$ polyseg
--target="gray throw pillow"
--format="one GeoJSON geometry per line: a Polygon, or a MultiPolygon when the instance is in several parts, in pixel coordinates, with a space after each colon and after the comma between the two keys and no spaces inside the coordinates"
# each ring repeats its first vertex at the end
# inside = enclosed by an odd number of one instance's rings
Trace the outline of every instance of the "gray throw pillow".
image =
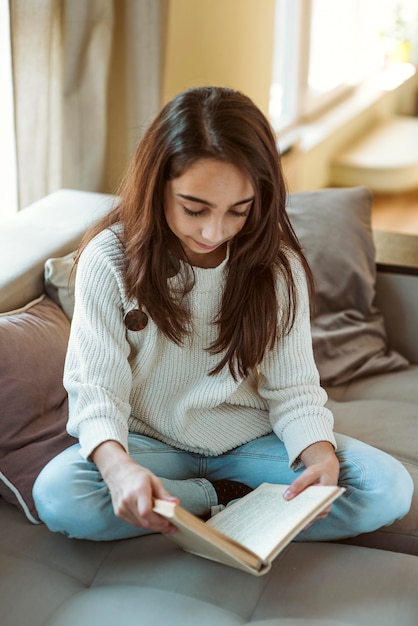
{"type": "Polygon", "coordinates": [[[374,246],[371,225],[372,195],[366,187],[349,188],[331,188],[310,192],[291,193],[288,197],[287,208],[292,224],[313,272],[316,286],[316,291],[312,329],[314,353],[323,385],[338,385],[363,376],[402,369],[408,366],[408,361],[396,352],[388,350],[383,316],[374,303],[376,274],[374,246]]]}

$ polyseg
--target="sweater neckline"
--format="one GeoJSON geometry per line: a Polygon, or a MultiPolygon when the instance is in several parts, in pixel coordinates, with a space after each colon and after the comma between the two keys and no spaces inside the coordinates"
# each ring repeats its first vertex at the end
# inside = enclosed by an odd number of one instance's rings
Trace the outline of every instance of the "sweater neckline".
{"type": "Polygon", "coordinates": [[[180,272],[168,280],[174,281],[174,285],[180,279],[181,276],[191,272],[193,277],[193,292],[205,292],[223,288],[226,274],[229,256],[228,251],[225,258],[218,266],[211,268],[204,268],[197,266],[191,265],[182,260],[179,260],[180,268],[180,272]]]}

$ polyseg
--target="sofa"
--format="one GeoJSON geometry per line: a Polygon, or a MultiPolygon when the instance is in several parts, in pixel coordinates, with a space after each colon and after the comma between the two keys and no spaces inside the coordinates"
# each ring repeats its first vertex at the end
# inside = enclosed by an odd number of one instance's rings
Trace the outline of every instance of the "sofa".
{"type": "MultiPolygon", "coordinates": [[[[260,578],[187,553],[168,538],[159,534],[116,542],[90,542],[70,539],[50,532],[39,520],[31,495],[32,485],[43,464],[74,441],[66,432],[67,399],[62,384],[62,370],[71,319],[74,252],[87,226],[111,208],[116,200],[110,195],[60,189],[0,225],[0,621],[3,626],[148,626],[196,624],[202,626],[256,624],[260,626],[367,626],[418,626],[418,498],[416,494],[407,517],[375,532],[336,543],[307,543],[294,541],[279,555],[269,573],[260,578]]],[[[313,344],[318,366],[335,418],[335,430],[358,438],[391,453],[402,462],[418,485],[418,237],[371,232],[371,196],[367,188],[335,189],[289,194],[288,212],[314,273],[317,289],[312,326],[313,344]]]]}

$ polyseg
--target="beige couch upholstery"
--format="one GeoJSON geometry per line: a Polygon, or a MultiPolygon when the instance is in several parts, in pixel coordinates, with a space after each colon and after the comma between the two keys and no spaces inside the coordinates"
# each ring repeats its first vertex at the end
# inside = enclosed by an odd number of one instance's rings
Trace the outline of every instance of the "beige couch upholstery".
{"type": "MultiPolygon", "coordinates": [[[[292,543],[276,560],[271,571],[261,579],[185,553],[167,538],[157,535],[117,542],[89,542],[73,540],[51,533],[28,513],[17,496],[22,467],[12,479],[11,453],[2,434],[0,453],[0,567],[0,621],[3,626],[81,626],[189,624],[228,626],[237,624],[338,626],[347,625],[416,626],[418,613],[418,508],[416,496],[410,514],[390,527],[343,543],[292,543]]],[[[373,302],[386,321],[384,339],[387,343],[383,371],[357,376],[358,366],[340,372],[341,383],[326,386],[336,421],[336,430],[379,446],[401,459],[418,485],[418,384],[418,276],[411,266],[418,257],[416,238],[401,238],[401,247],[391,251],[392,236],[376,234],[378,270],[376,279],[377,295],[373,302]],[[409,253],[410,267],[404,268],[396,256],[399,249],[409,253]],[[402,356],[386,358],[392,349],[402,356]]],[[[43,293],[43,270],[46,259],[71,253],[87,224],[109,209],[114,200],[104,195],[63,190],[46,197],[0,228],[0,311],[7,314],[0,317],[0,346],[6,346],[18,323],[10,312],[43,293]]],[[[333,191],[316,196],[294,196],[292,213],[297,231],[301,227],[293,209],[319,210],[327,204],[330,208],[339,197],[333,191]]],[[[0,429],[10,418],[6,403],[11,373],[0,370],[0,429]]],[[[350,202],[365,200],[364,192],[348,193],[350,202]]],[[[315,341],[320,341],[323,329],[315,329],[315,341]]],[[[13,421],[26,418],[15,411],[13,421]]],[[[361,250],[353,250],[354,259],[362,256],[361,250]]],[[[23,361],[26,357],[24,349],[18,357],[23,361]]],[[[307,233],[301,229],[302,244],[307,233]]],[[[319,361],[323,352],[318,348],[319,361]]]]}

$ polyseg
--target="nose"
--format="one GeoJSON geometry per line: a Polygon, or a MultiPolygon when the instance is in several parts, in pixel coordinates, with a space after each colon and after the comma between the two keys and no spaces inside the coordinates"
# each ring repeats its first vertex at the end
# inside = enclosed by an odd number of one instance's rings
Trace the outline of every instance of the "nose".
{"type": "Polygon", "coordinates": [[[220,242],[223,238],[223,231],[222,220],[218,218],[212,217],[203,224],[201,233],[203,238],[210,244],[215,244],[220,242]]]}

